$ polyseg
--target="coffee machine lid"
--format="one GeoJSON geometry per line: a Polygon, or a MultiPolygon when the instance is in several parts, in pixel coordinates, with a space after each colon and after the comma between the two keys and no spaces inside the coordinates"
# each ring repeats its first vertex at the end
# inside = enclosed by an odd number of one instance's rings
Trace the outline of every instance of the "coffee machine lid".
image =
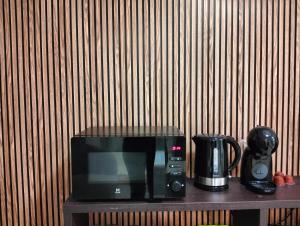
{"type": "Polygon", "coordinates": [[[250,131],[247,137],[247,143],[250,148],[252,152],[252,153],[262,155],[270,155],[274,152],[275,152],[278,146],[279,142],[277,134],[270,128],[269,127],[261,126],[257,126],[250,131]]]}

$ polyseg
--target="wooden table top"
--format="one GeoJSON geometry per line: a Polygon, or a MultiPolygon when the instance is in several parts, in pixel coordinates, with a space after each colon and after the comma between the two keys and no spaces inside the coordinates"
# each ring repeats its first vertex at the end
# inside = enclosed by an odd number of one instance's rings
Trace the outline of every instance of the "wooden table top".
{"type": "Polygon", "coordinates": [[[278,188],[274,195],[260,195],[247,190],[243,185],[241,185],[238,178],[231,178],[230,181],[228,190],[223,192],[212,192],[204,191],[193,186],[192,180],[187,179],[186,196],[185,198],[177,200],[167,200],[151,202],[143,201],[114,201],[92,202],[79,202],[68,199],[64,205],[64,211],[75,213],[98,212],[118,212],[141,211],[169,211],[200,210],[250,209],[279,208],[300,208],[300,177],[296,177],[295,180],[296,184],[292,186],[287,186],[278,188]]]}

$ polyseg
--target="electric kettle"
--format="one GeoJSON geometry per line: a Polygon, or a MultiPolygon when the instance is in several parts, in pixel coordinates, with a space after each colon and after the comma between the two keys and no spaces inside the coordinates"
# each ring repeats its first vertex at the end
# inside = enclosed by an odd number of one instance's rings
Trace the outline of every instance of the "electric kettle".
{"type": "Polygon", "coordinates": [[[241,156],[241,150],[239,145],[235,139],[229,136],[219,135],[195,135],[192,139],[196,145],[195,168],[195,174],[194,185],[202,189],[210,191],[223,191],[228,189],[228,178],[230,171],[236,167],[240,160],[241,156]],[[229,166],[228,159],[228,151],[227,147],[229,143],[232,145],[235,152],[235,158],[229,166]]]}

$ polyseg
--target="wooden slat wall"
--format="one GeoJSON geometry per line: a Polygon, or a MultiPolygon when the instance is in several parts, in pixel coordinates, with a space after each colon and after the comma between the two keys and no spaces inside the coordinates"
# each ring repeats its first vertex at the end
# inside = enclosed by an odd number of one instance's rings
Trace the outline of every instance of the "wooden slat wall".
{"type": "MultiPolygon", "coordinates": [[[[274,157],[274,170],[298,176],[300,169],[299,140],[300,76],[299,72],[300,54],[300,0],[93,0],[0,0],[0,129],[0,178],[1,224],[6,226],[17,225],[63,225],[62,206],[64,200],[70,195],[70,150],[69,141],[72,135],[89,126],[175,125],[185,132],[187,139],[188,176],[192,176],[194,149],[190,137],[197,133],[218,133],[231,135],[239,140],[245,139],[248,131],[256,125],[268,125],[278,132],[280,140],[279,149],[274,157]]],[[[135,223],[153,220],[148,225],[186,224],[228,222],[228,212],[216,211],[215,212],[137,213],[129,218],[130,224],[135,223]]],[[[120,223],[123,217],[127,226],[128,213],[118,214],[91,214],[91,222],[107,222],[120,223]]],[[[270,210],[270,222],[276,222],[287,214],[290,210],[270,210]]],[[[300,223],[299,210],[295,210],[287,222],[292,226],[300,223]]],[[[239,176],[239,168],[232,173],[239,176]]]]}

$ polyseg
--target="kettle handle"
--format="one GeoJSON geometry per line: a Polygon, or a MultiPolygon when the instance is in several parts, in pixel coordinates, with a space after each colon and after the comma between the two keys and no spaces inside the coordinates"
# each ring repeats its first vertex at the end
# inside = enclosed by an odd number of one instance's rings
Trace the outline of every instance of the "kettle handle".
{"type": "Polygon", "coordinates": [[[229,165],[228,170],[229,172],[233,170],[236,167],[240,160],[241,156],[241,149],[238,143],[233,137],[227,136],[226,135],[226,139],[225,137],[226,142],[232,145],[234,149],[235,153],[235,158],[231,164],[229,165]]]}

